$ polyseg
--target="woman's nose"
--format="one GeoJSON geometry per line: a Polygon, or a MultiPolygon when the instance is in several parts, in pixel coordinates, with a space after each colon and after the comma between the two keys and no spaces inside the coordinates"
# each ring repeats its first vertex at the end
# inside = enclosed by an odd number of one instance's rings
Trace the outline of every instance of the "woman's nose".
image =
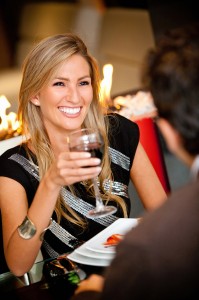
{"type": "Polygon", "coordinates": [[[71,87],[70,90],[68,97],[68,100],[74,103],[79,103],[81,98],[77,88],[73,87],[71,87]]]}

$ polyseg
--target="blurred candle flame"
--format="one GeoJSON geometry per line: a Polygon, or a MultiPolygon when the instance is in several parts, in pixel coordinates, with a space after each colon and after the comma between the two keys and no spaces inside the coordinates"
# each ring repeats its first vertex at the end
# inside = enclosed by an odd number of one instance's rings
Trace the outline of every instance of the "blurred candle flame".
{"type": "Polygon", "coordinates": [[[103,76],[104,76],[100,84],[100,100],[104,105],[108,104],[109,106],[111,102],[111,98],[110,94],[112,85],[112,81],[113,67],[111,64],[107,64],[103,66],[103,76]]]}
{"type": "Polygon", "coordinates": [[[10,103],[4,95],[1,95],[0,98],[0,139],[4,139],[8,137],[13,134],[13,136],[15,136],[14,131],[18,135],[20,134],[21,126],[21,124],[17,118],[17,114],[13,112],[11,112],[8,114],[6,114],[6,110],[11,107],[11,105],[10,103]]]}

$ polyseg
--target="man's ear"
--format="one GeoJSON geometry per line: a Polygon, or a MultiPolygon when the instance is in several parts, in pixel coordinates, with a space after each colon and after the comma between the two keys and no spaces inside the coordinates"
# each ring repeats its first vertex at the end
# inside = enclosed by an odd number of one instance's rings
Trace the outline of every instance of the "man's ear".
{"type": "Polygon", "coordinates": [[[163,136],[168,147],[171,152],[176,153],[177,149],[182,146],[182,140],[180,135],[178,132],[166,119],[160,118],[157,123],[157,124],[163,136]]]}
{"type": "Polygon", "coordinates": [[[29,100],[36,106],[40,106],[39,96],[38,95],[33,97],[29,100]]]}

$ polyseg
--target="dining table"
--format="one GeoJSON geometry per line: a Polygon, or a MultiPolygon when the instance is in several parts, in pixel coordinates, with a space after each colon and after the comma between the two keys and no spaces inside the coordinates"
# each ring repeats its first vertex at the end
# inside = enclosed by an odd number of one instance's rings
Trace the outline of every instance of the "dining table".
{"type": "Polygon", "coordinates": [[[129,230],[131,230],[139,224],[141,218],[118,218],[117,220],[89,240],[76,247],[72,252],[63,254],[53,258],[48,258],[44,259],[42,255],[37,256],[37,258],[31,270],[20,277],[15,276],[12,272],[0,273],[0,299],[31,300],[53,300],[62,299],[69,300],[74,293],[80,282],[92,274],[103,275],[107,268],[110,264],[116,253],[116,248],[118,244],[129,230]]]}
{"type": "Polygon", "coordinates": [[[72,282],[69,278],[72,271],[69,271],[66,275],[58,272],[56,273],[51,267],[50,270],[48,265],[58,259],[50,259],[41,261],[35,263],[30,272],[28,272],[23,276],[19,277],[15,276],[12,272],[8,272],[0,274],[0,296],[1,300],[7,299],[24,300],[44,300],[70,299],[78,285],[78,283],[85,278],[93,273],[102,274],[104,270],[104,267],[100,267],[78,264],[75,263],[75,267],[81,272],[79,277],[79,281],[72,282]]]}

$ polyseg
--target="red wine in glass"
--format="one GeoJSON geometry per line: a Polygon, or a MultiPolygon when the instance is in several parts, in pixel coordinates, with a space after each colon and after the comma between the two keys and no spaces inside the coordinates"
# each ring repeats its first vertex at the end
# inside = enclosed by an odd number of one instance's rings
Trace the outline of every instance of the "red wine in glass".
{"type": "Polygon", "coordinates": [[[84,144],[78,145],[70,148],[70,151],[81,152],[89,152],[91,153],[91,157],[96,157],[100,159],[102,159],[103,155],[103,149],[102,151],[103,146],[102,143],[96,142],[92,142],[94,143],[84,144]]]}
{"type": "MultiPolygon", "coordinates": [[[[97,157],[101,159],[102,159],[103,155],[103,145],[104,145],[102,137],[98,131],[91,128],[87,128],[76,131],[68,136],[68,143],[70,151],[78,151],[76,152],[85,151],[90,152],[92,157],[97,157]]],[[[97,218],[102,217],[113,214],[117,211],[117,208],[113,206],[105,206],[101,198],[97,181],[97,178],[93,178],[92,180],[94,188],[96,201],[96,206],[93,210],[89,211],[87,217],[90,218],[97,218]]]]}

